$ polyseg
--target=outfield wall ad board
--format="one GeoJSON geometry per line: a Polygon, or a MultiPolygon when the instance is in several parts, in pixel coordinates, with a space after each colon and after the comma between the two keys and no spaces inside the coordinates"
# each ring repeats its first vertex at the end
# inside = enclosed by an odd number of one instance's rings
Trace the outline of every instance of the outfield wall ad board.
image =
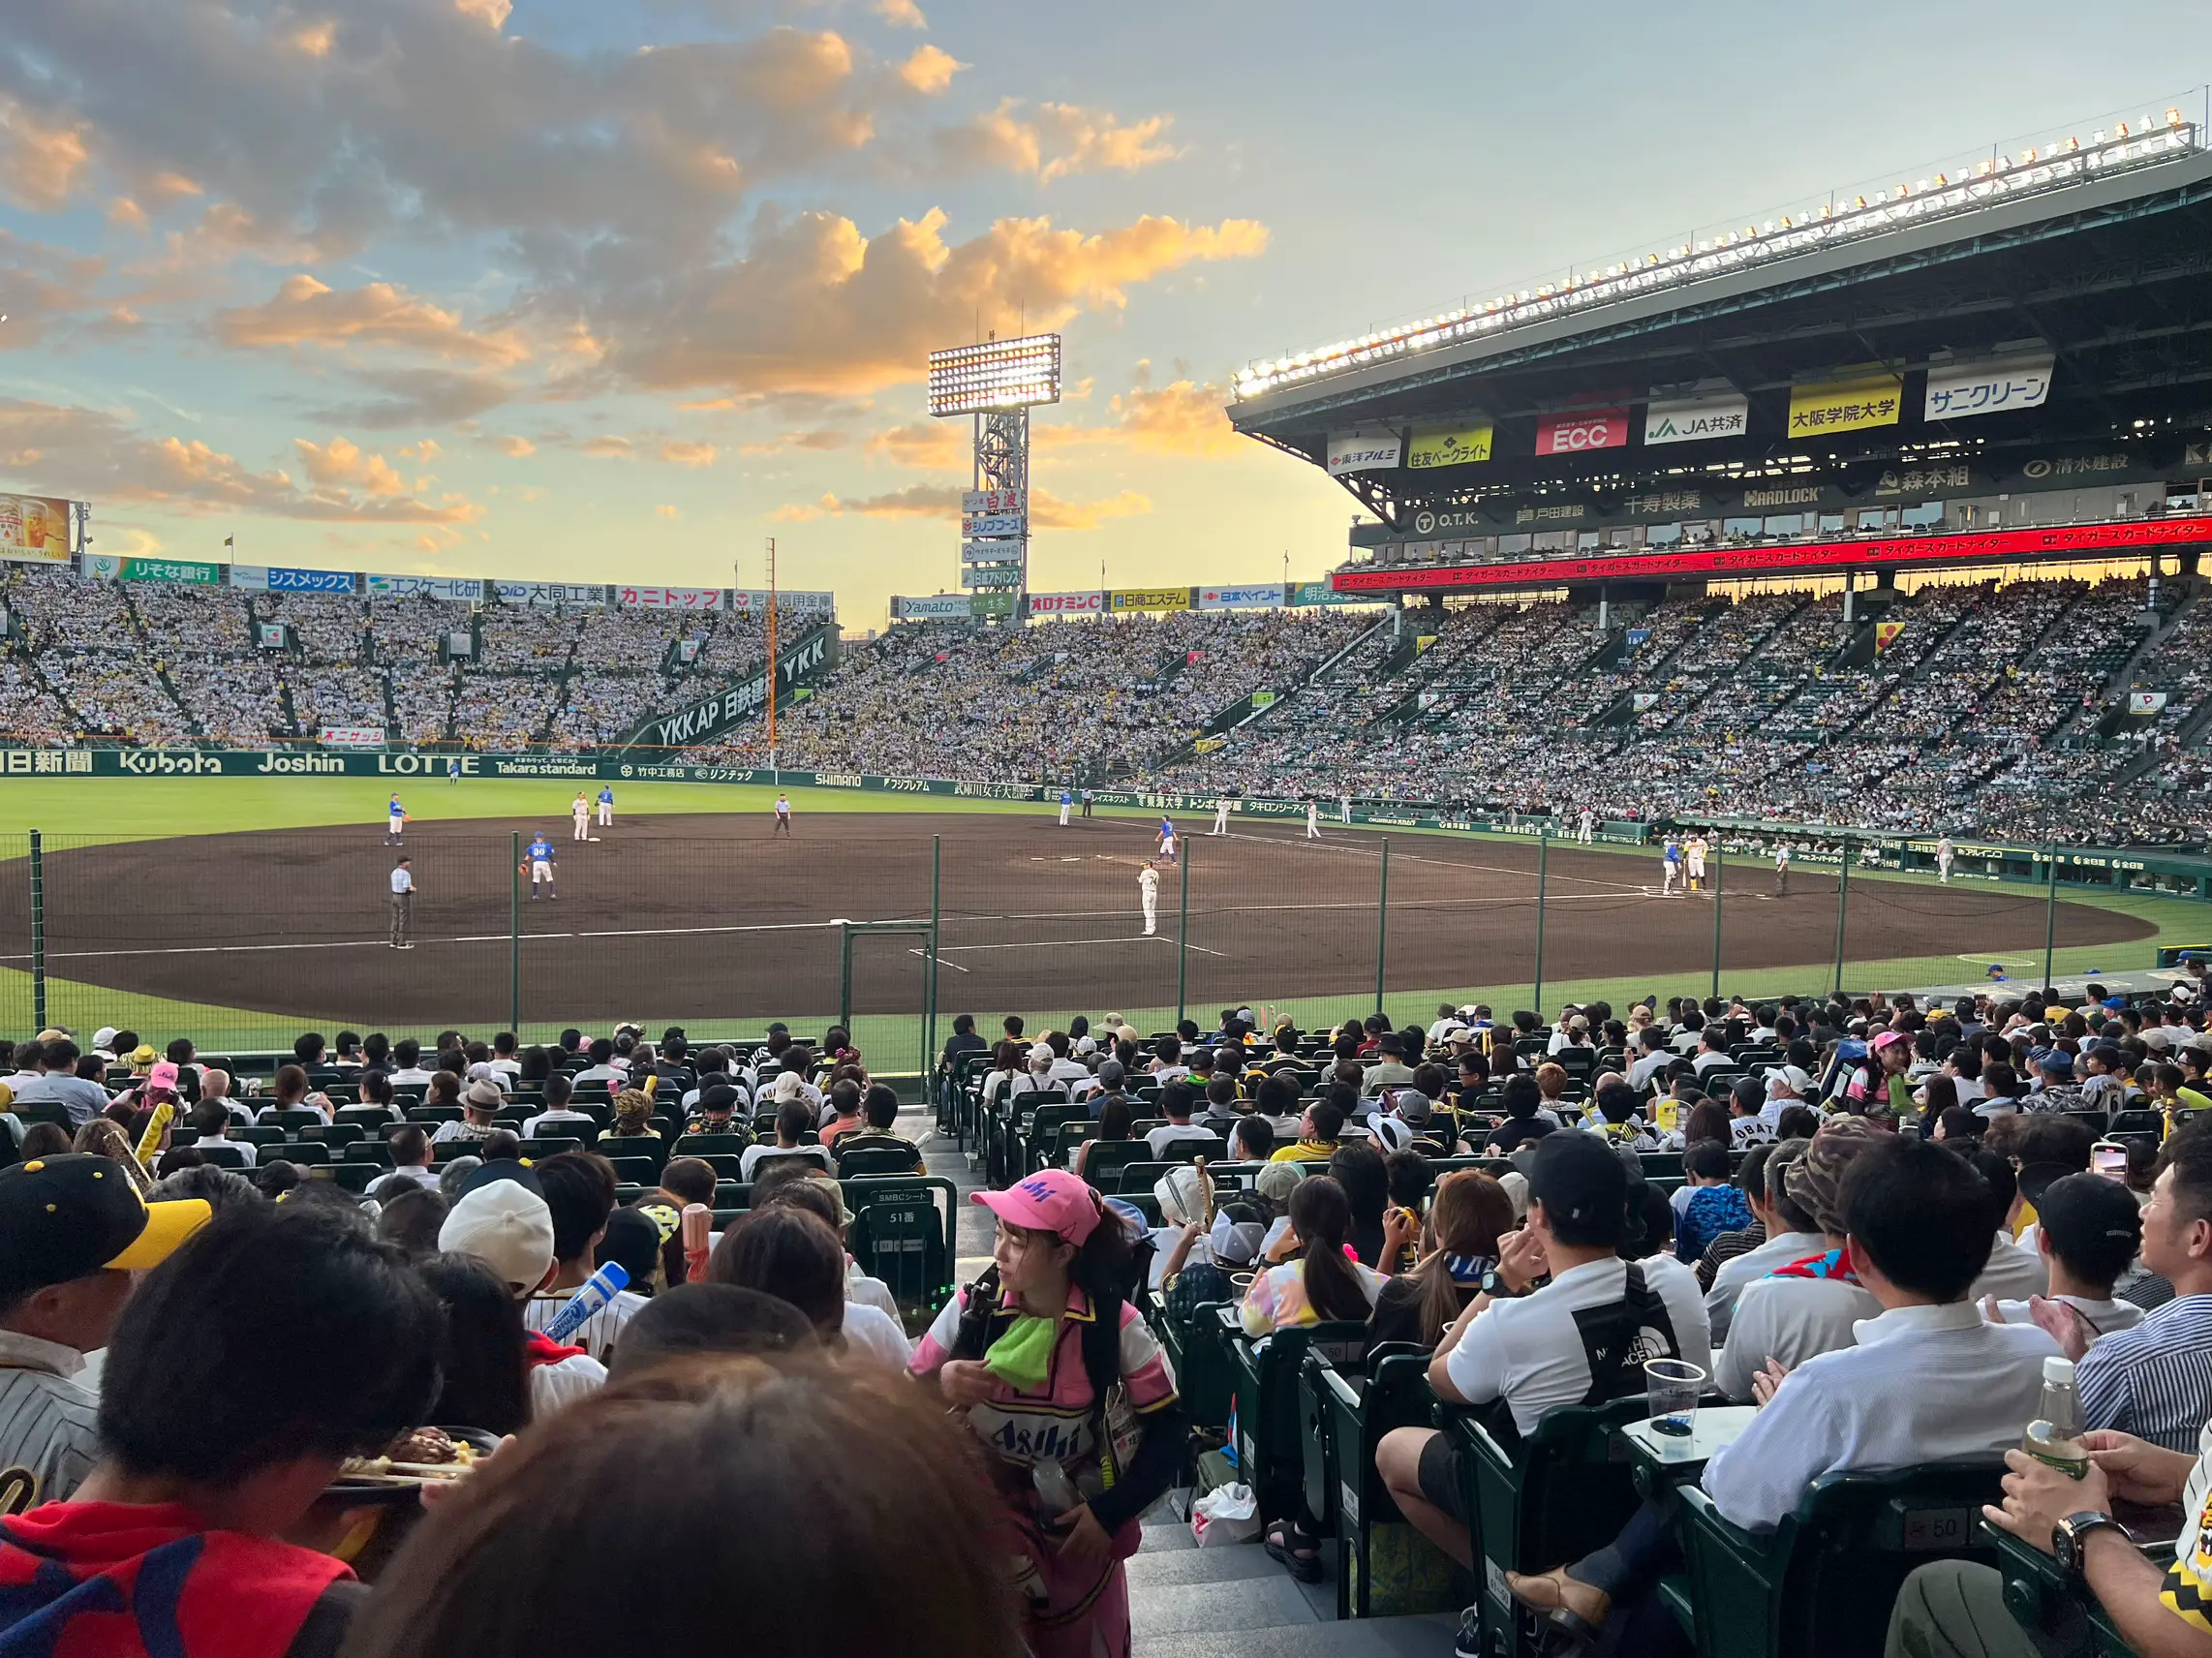
{"type": "Polygon", "coordinates": [[[0,560],[31,563],[67,564],[72,558],[72,504],[65,499],[31,496],[0,495],[0,560]]]}

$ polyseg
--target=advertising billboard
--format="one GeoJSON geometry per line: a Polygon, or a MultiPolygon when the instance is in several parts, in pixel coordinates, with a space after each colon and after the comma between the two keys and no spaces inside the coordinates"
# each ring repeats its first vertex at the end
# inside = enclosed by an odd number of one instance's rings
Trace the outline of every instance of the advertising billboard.
{"type": "Polygon", "coordinates": [[[1029,612],[1031,616],[1052,615],[1100,615],[1106,611],[1106,594],[1100,591],[1032,594],[1029,597],[1029,612]]]}
{"type": "Polygon", "coordinates": [[[1154,610],[1170,611],[1188,610],[1192,608],[1192,589],[1184,587],[1137,590],[1114,590],[1108,594],[1109,609],[1116,613],[1154,610]]]}
{"type": "Polygon", "coordinates": [[[72,510],[68,500],[34,496],[0,495],[0,560],[56,564],[67,563],[71,557],[72,510]]]}
{"type": "Polygon", "coordinates": [[[1546,414],[1539,417],[1534,452],[1539,456],[1568,454],[1626,446],[1629,441],[1629,410],[1624,406],[1546,414]]]}
{"type": "Polygon", "coordinates": [[[1397,431],[1384,429],[1363,430],[1329,435],[1326,442],[1326,464],[1329,476],[1340,476],[1369,471],[1387,470],[1398,467],[1402,446],[1401,437],[1397,431]]]}

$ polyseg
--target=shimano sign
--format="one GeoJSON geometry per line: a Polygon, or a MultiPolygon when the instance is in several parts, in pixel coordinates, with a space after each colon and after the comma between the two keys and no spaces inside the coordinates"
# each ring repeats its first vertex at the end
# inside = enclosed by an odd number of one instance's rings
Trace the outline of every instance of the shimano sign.
{"type": "MultiPolygon", "coordinates": [[[[626,740],[624,747],[676,748],[716,741],[767,706],[768,675],[764,672],[728,686],[717,693],[672,715],[648,721],[626,740]]],[[[776,665],[779,702],[800,685],[810,682],[828,664],[834,629],[826,627],[817,629],[795,649],[782,657],[776,665]]]]}

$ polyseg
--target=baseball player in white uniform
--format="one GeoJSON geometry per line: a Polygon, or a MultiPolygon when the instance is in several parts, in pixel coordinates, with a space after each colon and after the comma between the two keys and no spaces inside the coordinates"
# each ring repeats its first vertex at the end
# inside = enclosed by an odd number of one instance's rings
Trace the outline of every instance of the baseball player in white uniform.
{"type": "Polygon", "coordinates": [[[1947,835],[1939,839],[1935,850],[1935,858],[1939,874],[1939,883],[1947,885],[1954,854],[1952,840],[1947,835]]]}
{"type": "Polygon", "coordinates": [[[1153,864],[1149,861],[1142,868],[1139,878],[1141,899],[1144,917],[1144,935],[1149,937],[1156,935],[1158,875],[1153,864]]]}
{"type": "Polygon", "coordinates": [[[1594,813],[1590,808],[1584,807],[1580,812],[1577,840],[1580,844],[1593,844],[1594,836],[1594,813]]]}
{"type": "Polygon", "coordinates": [[[571,810],[573,828],[572,839],[577,842],[588,841],[590,810],[585,794],[580,790],[572,802],[571,810]]]}
{"type": "Polygon", "coordinates": [[[1217,798],[1214,828],[1209,832],[1213,836],[1222,836],[1227,834],[1231,803],[1226,794],[1217,798]]]}
{"type": "Polygon", "coordinates": [[[1687,862],[1687,882],[1690,892],[1702,890],[1705,875],[1705,859],[1709,845],[1703,833],[1691,835],[1684,848],[1687,862]]]}
{"type": "Polygon", "coordinates": [[[1319,811],[1317,798],[1309,798],[1306,803],[1306,839],[1316,840],[1322,838],[1319,829],[1319,811]]]}
{"type": "Polygon", "coordinates": [[[1778,843],[1775,849],[1775,892],[1778,896],[1786,893],[1791,857],[1790,846],[1785,843],[1778,843]]]}

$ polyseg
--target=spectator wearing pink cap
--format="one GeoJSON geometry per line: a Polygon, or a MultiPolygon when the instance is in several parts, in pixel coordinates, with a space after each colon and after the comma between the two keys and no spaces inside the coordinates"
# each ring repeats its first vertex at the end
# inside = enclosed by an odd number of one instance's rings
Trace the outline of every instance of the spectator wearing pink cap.
{"type": "Polygon", "coordinates": [[[1900,1030],[1884,1030],[1870,1038],[1866,1059],[1855,1069],[1842,1094],[1849,1109],[1859,1116],[1887,1106],[1899,1120],[1916,1111],[1907,1073],[1915,1057],[1912,1036],[1900,1030]]]}
{"type": "Polygon", "coordinates": [[[959,1408],[991,1456],[992,1473],[1022,1552],[1012,1562],[1029,1648],[1038,1658],[1088,1658],[1094,1652],[1126,1652],[1130,1640],[1125,1560],[1139,1546],[1138,1519],[1171,1485],[1184,1455],[1188,1428],[1166,1359],[1124,1293],[1132,1268],[1130,1233],[1080,1178],[1047,1169],[1004,1190],[973,1195],[998,1217],[993,1266],[957,1296],[916,1346],[910,1367],[915,1376],[935,1379],[947,1403],[959,1408]],[[1119,1381],[1130,1410],[1109,1423],[1105,1402],[1119,1381]]]}

